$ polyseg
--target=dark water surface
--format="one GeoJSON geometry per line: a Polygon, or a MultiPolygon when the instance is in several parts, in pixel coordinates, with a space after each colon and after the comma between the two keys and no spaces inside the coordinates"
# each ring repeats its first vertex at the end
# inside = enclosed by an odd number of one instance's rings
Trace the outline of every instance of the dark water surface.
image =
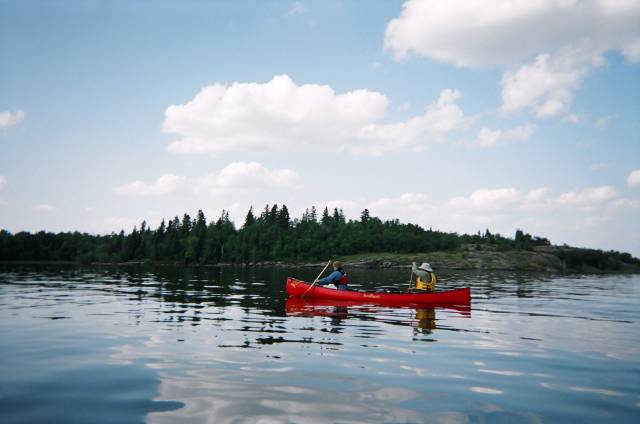
{"type": "MultiPolygon", "coordinates": [[[[352,307],[286,302],[283,281],[290,275],[311,280],[319,270],[216,268],[99,268],[0,266],[0,423],[179,423],[378,422],[382,423],[553,422],[609,423],[640,422],[640,275],[549,277],[523,274],[441,273],[439,289],[472,286],[472,308],[424,308],[352,307]]],[[[407,271],[351,271],[351,279],[364,287],[393,286],[407,280],[407,271]]]]}

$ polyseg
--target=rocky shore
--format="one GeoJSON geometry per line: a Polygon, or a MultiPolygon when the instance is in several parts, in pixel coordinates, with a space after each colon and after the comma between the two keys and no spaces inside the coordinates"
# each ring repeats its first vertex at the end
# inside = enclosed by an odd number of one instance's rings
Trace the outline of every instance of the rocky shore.
{"type": "MultiPolygon", "coordinates": [[[[531,250],[514,250],[502,251],[485,246],[479,247],[473,245],[457,250],[406,254],[390,253],[378,253],[349,255],[338,258],[348,267],[380,269],[389,268],[410,268],[412,262],[429,262],[434,269],[447,270],[521,271],[526,272],[563,273],[577,272],[590,273],[617,272],[640,273],[640,264],[626,262],[610,255],[606,252],[563,246],[548,246],[538,247],[531,250]]],[[[323,267],[326,262],[309,262],[301,263],[273,262],[269,261],[245,264],[249,266],[270,266],[323,267]]]]}

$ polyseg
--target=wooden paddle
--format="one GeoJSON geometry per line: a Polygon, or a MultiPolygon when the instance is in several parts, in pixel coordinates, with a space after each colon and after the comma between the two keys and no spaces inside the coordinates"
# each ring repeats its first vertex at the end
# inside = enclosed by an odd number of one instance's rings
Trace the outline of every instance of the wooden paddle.
{"type": "Polygon", "coordinates": [[[331,263],[331,260],[329,260],[321,272],[318,276],[313,282],[311,286],[303,293],[301,297],[304,297],[307,292],[311,289],[320,278],[327,268],[331,263]]]}

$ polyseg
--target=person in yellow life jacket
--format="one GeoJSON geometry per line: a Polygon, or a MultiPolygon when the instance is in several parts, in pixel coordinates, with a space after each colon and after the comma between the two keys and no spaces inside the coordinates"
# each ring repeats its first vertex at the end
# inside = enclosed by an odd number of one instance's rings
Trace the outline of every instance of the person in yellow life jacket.
{"type": "Polygon", "coordinates": [[[428,291],[434,291],[436,282],[436,277],[429,263],[423,263],[418,267],[415,261],[412,264],[412,274],[415,274],[417,276],[415,286],[415,290],[428,291]]]}

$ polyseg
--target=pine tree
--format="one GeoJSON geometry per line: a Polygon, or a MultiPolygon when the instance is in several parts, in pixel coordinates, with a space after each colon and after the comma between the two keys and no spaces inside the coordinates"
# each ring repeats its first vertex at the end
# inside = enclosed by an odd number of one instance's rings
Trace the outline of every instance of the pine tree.
{"type": "Polygon", "coordinates": [[[206,219],[204,214],[202,210],[198,210],[197,215],[195,222],[194,227],[200,231],[207,228],[206,227],[206,219]]]}
{"type": "Polygon", "coordinates": [[[186,213],[185,213],[182,220],[181,227],[181,231],[183,235],[185,235],[191,231],[192,227],[192,222],[190,216],[186,213]]]}
{"type": "Polygon", "coordinates": [[[243,228],[247,228],[255,224],[256,220],[254,215],[253,212],[253,206],[251,206],[245,218],[245,222],[243,228]]]}
{"type": "Polygon", "coordinates": [[[279,212],[278,213],[277,220],[277,224],[279,228],[287,230],[290,226],[290,217],[289,212],[287,207],[283,204],[279,212]]]}
{"type": "Polygon", "coordinates": [[[317,222],[317,211],[315,206],[312,206],[311,209],[309,216],[309,219],[314,222],[317,222]]]}
{"type": "Polygon", "coordinates": [[[162,218],[161,224],[156,231],[156,235],[160,237],[160,238],[164,236],[166,227],[164,218],[163,220],[162,218]]]}
{"type": "Polygon", "coordinates": [[[361,223],[365,224],[369,222],[370,220],[370,213],[368,209],[364,209],[362,213],[361,214],[360,219],[361,223]]]}
{"type": "Polygon", "coordinates": [[[345,222],[345,217],[343,212],[342,209],[338,210],[337,208],[334,208],[333,215],[333,221],[339,224],[344,224],[345,222]]]}
{"type": "Polygon", "coordinates": [[[324,225],[329,225],[331,221],[331,219],[329,215],[328,209],[329,208],[325,207],[322,214],[321,223],[324,225]]]}
{"type": "Polygon", "coordinates": [[[274,204],[270,211],[268,215],[268,225],[271,226],[275,225],[277,221],[278,213],[278,205],[274,204]]]}

